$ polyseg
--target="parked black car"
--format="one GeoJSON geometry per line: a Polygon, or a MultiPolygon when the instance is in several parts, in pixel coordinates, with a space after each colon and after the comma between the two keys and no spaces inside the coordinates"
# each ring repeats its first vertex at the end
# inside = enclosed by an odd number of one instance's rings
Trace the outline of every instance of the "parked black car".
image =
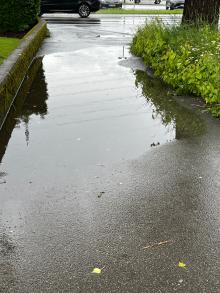
{"type": "Polygon", "coordinates": [[[63,12],[78,13],[80,16],[84,18],[89,16],[90,12],[94,12],[99,10],[100,8],[100,1],[98,0],[41,0],[41,14],[51,12],[63,12]]]}
{"type": "Polygon", "coordinates": [[[166,7],[167,11],[168,9],[172,10],[176,9],[180,9],[184,8],[184,6],[185,0],[167,0],[166,3],[166,7]]]}

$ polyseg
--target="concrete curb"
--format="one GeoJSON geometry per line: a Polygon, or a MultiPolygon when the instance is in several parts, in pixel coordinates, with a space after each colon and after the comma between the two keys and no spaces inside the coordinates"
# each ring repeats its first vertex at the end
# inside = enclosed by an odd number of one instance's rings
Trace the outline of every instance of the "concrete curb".
{"type": "Polygon", "coordinates": [[[23,81],[31,64],[47,33],[47,29],[46,22],[41,19],[24,37],[22,42],[0,66],[0,130],[1,130],[20,87],[21,87],[23,81]]]}

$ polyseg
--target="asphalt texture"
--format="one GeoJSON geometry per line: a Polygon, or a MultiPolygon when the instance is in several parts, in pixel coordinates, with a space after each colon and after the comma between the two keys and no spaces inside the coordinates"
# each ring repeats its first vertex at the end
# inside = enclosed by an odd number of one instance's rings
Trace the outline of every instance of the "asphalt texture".
{"type": "Polygon", "coordinates": [[[84,21],[75,16],[47,16],[50,35],[45,41],[39,53],[42,63],[21,112],[10,119],[16,125],[11,132],[7,127],[0,137],[0,292],[111,292],[165,293],[170,292],[215,293],[220,292],[219,234],[220,212],[220,121],[212,117],[198,98],[174,96],[172,91],[150,76],[141,60],[130,55],[129,44],[137,27],[145,22],[146,17],[92,16],[84,21]],[[102,269],[101,274],[92,273],[94,268],[102,269]],[[183,262],[183,267],[179,267],[179,262],[183,262]]]}

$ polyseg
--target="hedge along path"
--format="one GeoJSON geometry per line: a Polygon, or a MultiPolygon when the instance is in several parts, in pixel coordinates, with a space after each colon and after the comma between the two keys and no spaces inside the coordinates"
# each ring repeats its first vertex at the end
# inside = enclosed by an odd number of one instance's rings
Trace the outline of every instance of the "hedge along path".
{"type": "Polygon", "coordinates": [[[47,33],[47,29],[46,22],[42,20],[39,20],[38,24],[33,27],[23,38],[21,43],[12,53],[0,66],[0,130],[1,130],[19,89],[35,56],[43,41],[47,33]]]}

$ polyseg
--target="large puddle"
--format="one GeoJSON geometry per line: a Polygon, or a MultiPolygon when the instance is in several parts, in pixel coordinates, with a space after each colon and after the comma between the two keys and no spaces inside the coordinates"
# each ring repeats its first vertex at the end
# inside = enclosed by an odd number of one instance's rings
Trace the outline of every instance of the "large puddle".
{"type": "Polygon", "coordinates": [[[137,69],[136,63],[140,64],[139,60],[131,57],[126,48],[114,47],[116,48],[96,47],[91,50],[85,49],[73,52],[51,54],[37,60],[37,73],[31,88],[25,85],[1,133],[0,148],[0,159],[1,183],[6,183],[7,174],[11,175],[14,179],[29,178],[33,176],[48,177],[62,174],[64,169],[69,172],[88,166],[100,166],[111,163],[137,158],[150,150],[183,138],[188,138],[201,135],[204,131],[204,126],[200,117],[188,107],[183,107],[160,82],[150,77],[145,71],[137,69]]]}

